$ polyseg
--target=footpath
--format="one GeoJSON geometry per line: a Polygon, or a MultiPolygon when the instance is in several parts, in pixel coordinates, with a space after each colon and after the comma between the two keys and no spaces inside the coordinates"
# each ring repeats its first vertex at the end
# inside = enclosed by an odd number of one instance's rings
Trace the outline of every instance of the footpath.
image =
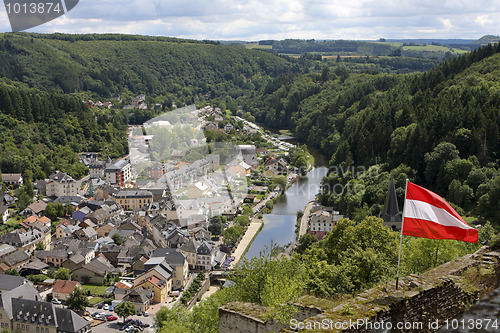
{"type": "Polygon", "coordinates": [[[297,240],[303,235],[307,232],[308,222],[309,216],[312,208],[314,204],[314,201],[309,201],[305,207],[301,221],[297,238],[297,240]]]}

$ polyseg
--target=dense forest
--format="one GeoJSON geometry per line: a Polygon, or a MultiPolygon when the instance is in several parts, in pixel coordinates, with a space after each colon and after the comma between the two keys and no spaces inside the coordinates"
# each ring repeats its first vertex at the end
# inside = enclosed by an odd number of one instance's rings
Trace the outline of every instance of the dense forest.
{"type": "Polygon", "coordinates": [[[116,35],[46,35],[17,33],[15,34],[0,34],[0,77],[22,82],[30,87],[58,93],[78,93],[81,97],[98,98],[109,98],[116,94],[120,94],[122,99],[127,100],[139,94],[146,94],[148,103],[160,103],[166,106],[189,104],[201,99],[236,98],[267,84],[267,78],[286,73],[300,73],[304,59],[300,60],[277,56],[261,50],[248,50],[238,45],[218,45],[212,42],[199,42],[180,40],[171,38],[116,35]]]}
{"type": "Polygon", "coordinates": [[[103,157],[116,158],[127,154],[126,128],[127,124],[141,124],[164,110],[171,110],[174,104],[181,105],[208,100],[222,107],[237,110],[236,98],[246,95],[268,84],[273,78],[284,74],[299,73],[306,59],[298,60],[281,57],[259,50],[247,50],[240,46],[223,46],[216,42],[186,40],[171,38],[119,35],[69,35],[57,34],[49,35],[19,33],[17,34],[0,34],[0,170],[6,174],[30,169],[35,180],[44,178],[56,169],[67,172],[75,177],[82,177],[88,170],[78,161],[77,153],[84,151],[99,151],[103,157]],[[145,94],[147,104],[160,103],[160,109],[123,109],[137,94],[145,94]],[[89,108],[81,102],[88,99],[111,101],[118,106],[112,109],[89,108]]]}
{"type": "MultiPolygon", "coordinates": [[[[264,89],[260,98],[247,100],[245,107],[261,122],[273,127],[286,127],[292,130],[298,139],[319,148],[331,158],[331,166],[364,166],[367,170],[371,165],[379,164],[382,171],[403,174],[403,181],[399,183],[400,195],[405,176],[446,196],[454,203],[467,211],[472,211],[494,219],[498,223],[500,217],[496,209],[500,203],[499,145],[500,111],[500,86],[497,79],[500,74],[500,45],[487,46],[457,58],[449,59],[437,67],[421,74],[399,75],[385,74],[355,73],[339,66],[331,70],[326,66],[321,74],[291,75],[278,77],[264,89]]],[[[323,203],[332,204],[350,215],[364,204],[371,208],[370,214],[378,214],[383,203],[383,197],[379,191],[388,185],[389,177],[385,177],[383,183],[373,179],[364,179],[365,183],[370,181],[380,185],[370,191],[380,193],[361,193],[359,198],[348,195],[340,195],[331,192],[332,186],[325,186],[326,191],[321,196],[323,203]]],[[[325,184],[332,185],[337,182],[345,185],[358,175],[352,173],[339,175],[334,172],[325,184]]]]}
{"type": "Polygon", "coordinates": [[[84,151],[102,151],[103,155],[114,158],[125,155],[128,151],[128,145],[125,138],[128,120],[126,112],[91,110],[79,100],[71,96],[44,92],[0,83],[0,169],[5,173],[10,173],[31,171],[35,179],[44,179],[56,169],[66,172],[77,178],[88,174],[88,169],[80,163],[76,153],[84,151]]]}

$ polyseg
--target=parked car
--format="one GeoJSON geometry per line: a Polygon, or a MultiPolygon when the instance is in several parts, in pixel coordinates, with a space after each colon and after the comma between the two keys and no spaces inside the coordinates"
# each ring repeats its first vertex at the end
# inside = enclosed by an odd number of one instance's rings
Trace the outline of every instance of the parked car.
{"type": "Polygon", "coordinates": [[[143,314],[144,317],[149,317],[149,313],[145,312],[143,314]]]}
{"type": "Polygon", "coordinates": [[[141,316],[144,314],[140,311],[138,311],[137,314],[137,316],[141,316]]]}
{"type": "Polygon", "coordinates": [[[110,315],[106,317],[107,319],[107,321],[113,321],[118,319],[118,317],[113,315],[110,315]]]}
{"type": "Polygon", "coordinates": [[[109,311],[114,311],[114,306],[109,306],[109,311]]]}
{"type": "Polygon", "coordinates": [[[50,301],[54,304],[62,304],[61,301],[56,298],[54,298],[50,301]]]}
{"type": "Polygon", "coordinates": [[[109,310],[109,305],[108,304],[104,304],[103,309],[105,310],[109,310]]]}

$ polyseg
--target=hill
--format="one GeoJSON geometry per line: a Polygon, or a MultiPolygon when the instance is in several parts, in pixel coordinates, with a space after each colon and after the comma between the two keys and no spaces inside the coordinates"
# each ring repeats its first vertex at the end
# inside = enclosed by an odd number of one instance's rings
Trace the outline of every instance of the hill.
{"type": "Polygon", "coordinates": [[[150,102],[158,102],[166,105],[191,103],[200,98],[238,97],[266,82],[267,78],[281,74],[300,70],[296,60],[280,57],[258,50],[248,50],[238,45],[221,45],[216,42],[202,42],[169,38],[120,35],[66,35],[58,34],[50,35],[18,33],[0,34],[0,76],[21,82],[32,88],[61,93],[78,93],[83,96],[90,97],[108,98],[117,93],[122,95],[123,99],[131,98],[141,93],[150,98],[154,96],[162,97],[150,102]]]}
{"type": "MultiPolygon", "coordinates": [[[[301,140],[318,147],[332,158],[330,163],[335,166],[368,166],[383,162],[383,170],[390,171],[399,168],[398,175],[403,170],[417,182],[451,198],[453,202],[469,211],[479,208],[479,213],[495,218],[500,225],[500,219],[494,207],[499,204],[500,175],[499,170],[500,136],[500,87],[496,79],[500,73],[500,45],[490,45],[457,58],[449,59],[436,68],[421,74],[399,75],[360,73],[354,73],[342,67],[331,69],[326,66],[321,74],[280,77],[266,87],[261,97],[249,101],[244,108],[251,111],[258,121],[274,127],[288,127],[301,140]]],[[[357,203],[352,201],[347,213],[352,213],[363,204],[369,206],[379,200],[367,197],[357,203]]],[[[333,204],[332,192],[323,195],[326,204],[333,204]]],[[[375,216],[380,212],[372,211],[375,216]]]]}

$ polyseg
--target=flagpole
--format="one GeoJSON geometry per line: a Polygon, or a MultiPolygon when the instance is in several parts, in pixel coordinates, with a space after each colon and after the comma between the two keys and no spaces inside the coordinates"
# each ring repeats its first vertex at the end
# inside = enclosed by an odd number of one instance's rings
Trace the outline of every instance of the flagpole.
{"type": "Polygon", "coordinates": [[[404,217],[404,207],[406,200],[407,191],[408,183],[408,179],[406,179],[405,192],[404,199],[403,204],[404,202],[403,209],[402,218],[402,222],[400,236],[400,246],[398,260],[397,274],[396,281],[396,290],[398,290],[399,278],[400,263],[401,259],[402,241],[403,237],[404,217]]]}

